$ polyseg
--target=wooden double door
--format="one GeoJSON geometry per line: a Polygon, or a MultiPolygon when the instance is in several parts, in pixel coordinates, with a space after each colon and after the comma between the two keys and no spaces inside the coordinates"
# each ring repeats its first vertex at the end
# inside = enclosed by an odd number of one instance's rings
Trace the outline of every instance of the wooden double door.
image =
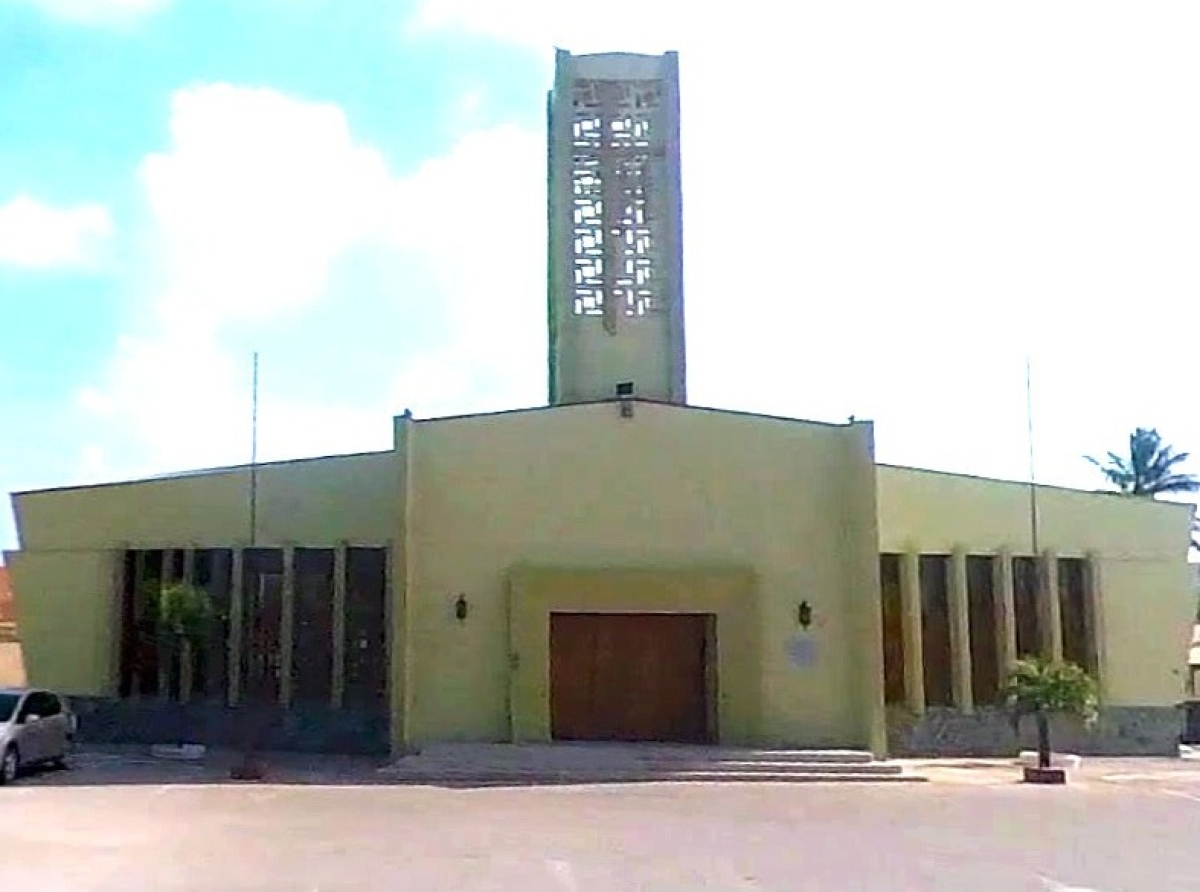
{"type": "Polygon", "coordinates": [[[555,740],[644,741],[707,743],[713,739],[713,722],[710,718],[714,683],[709,658],[715,618],[705,614],[599,613],[553,613],[550,618],[551,730],[555,740]]]}

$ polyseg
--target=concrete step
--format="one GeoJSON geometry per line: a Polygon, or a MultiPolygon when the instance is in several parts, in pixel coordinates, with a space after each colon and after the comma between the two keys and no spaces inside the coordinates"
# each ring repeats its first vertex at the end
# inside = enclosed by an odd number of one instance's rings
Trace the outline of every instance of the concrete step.
{"type": "Polygon", "coordinates": [[[922,780],[897,763],[875,760],[870,752],[850,749],[804,749],[782,750],[729,747],[696,747],[664,745],[552,745],[447,745],[402,759],[379,773],[402,783],[512,784],[677,781],[722,782],[901,781],[922,780]]]}
{"type": "Polygon", "coordinates": [[[812,770],[800,771],[692,771],[664,773],[664,780],[715,782],[801,783],[814,782],[924,782],[925,777],[900,771],[884,773],[861,771],[848,771],[832,772],[816,768],[812,770]]]}
{"type": "MultiPolygon", "coordinates": [[[[823,764],[827,763],[850,764],[867,764],[875,761],[873,754],[868,751],[844,749],[803,749],[799,750],[739,749],[725,749],[717,748],[700,755],[701,758],[709,758],[720,761],[738,761],[745,762],[760,761],[782,763],[823,764]]],[[[680,753],[680,758],[696,758],[696,753],[680,753]]]]}
{"type": "Polygon", "coordinates": [[[668,771],[587,771],[581,770],[554,772],[513,771],[499,772],[467,770],[457,771],[409,771],[394,775],[393,779],[400,783],[430,785],[453,784],[508,785],[636,783],[822,783],[868,782],[872,783],[922,782],[928,779],[912,773],[830,772],[820,770],[798,771],[718,771],[696,770],[668,771]]]}
{"type": "Polygon", "coordinates": [[[836,774],[847,774],[860,773],[878,775],[900,774],[904,770],[901,764],[886,762],[845,763],[827,762],[798,762],[755,760],[695,760],[680,763],[648,761],[646,767],[654,770],[667,771],[715,771],[753,773],[765,773],[810,772],[836,774]]]}

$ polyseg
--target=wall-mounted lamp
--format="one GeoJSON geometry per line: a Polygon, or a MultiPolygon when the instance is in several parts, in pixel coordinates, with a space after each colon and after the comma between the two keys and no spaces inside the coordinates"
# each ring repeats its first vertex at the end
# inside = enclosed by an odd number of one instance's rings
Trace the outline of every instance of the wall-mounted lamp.
{"type": "Polygon", "coordinates": [[[797,620],[802,629],[807,631],[812,624],[813,620],[813,612],[812,607],[806,599],[798,605],[797,612],[797,620]]]}
{"type": "Polygon", "coordinates": [[[456,600],[454,606],[454,614],[456,619],[461,622],[466,621],[469,611],[469,606],[466,598],[464,594],[460,594],[456,600]]]}

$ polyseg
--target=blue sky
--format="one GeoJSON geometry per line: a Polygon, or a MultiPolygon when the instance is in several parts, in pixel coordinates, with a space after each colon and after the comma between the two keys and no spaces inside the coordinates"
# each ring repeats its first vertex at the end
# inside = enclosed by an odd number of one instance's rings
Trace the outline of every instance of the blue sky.
{"type": "MultiPolygon", "coordinates": [[[[1196,4],[1163,2],[1137,9],[1106,3],[819,2],[792,4],[786,18],[765,0],[746,0],[735,8],[646,0],[616,0],[605,7],[526,0],[0,0],[0,491],[110,480],[247,458],[251,352],[262,353],[261,453],[265,459],[388,447],[391,415],[409,406],[420,416],[542,404],[544,400],[544,100],[556,45],[575,50],[681,51],[690,397],[697,403],[821,419],[875,418],[880,460],[1011,478],[1026,474],[1024,361],[1034,357],[1038,477],[1068,486],[1100,484],[1080,455],[1119,447],[1133,425],[1157,426],[1178,448],[1200,450],[1193,343],[1200,316],[1200,126],[1196,4]]],[[[0,547],[16,544],[8,511],[0,512],[0,547]]]]}

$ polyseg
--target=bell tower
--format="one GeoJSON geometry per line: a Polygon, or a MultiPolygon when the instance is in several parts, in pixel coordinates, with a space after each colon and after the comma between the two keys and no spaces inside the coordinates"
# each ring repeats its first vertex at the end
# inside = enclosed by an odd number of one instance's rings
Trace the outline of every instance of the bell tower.
{"type": "Polygon", "coordinates": [[[548,100],[549,388],[552,406],[631,396],[680,404],[687,401],[683,303],[678,61],[675,52],[659,56],[616,53],[574,56],[560,49],[556,55],[555,83],[548,100]]]}

